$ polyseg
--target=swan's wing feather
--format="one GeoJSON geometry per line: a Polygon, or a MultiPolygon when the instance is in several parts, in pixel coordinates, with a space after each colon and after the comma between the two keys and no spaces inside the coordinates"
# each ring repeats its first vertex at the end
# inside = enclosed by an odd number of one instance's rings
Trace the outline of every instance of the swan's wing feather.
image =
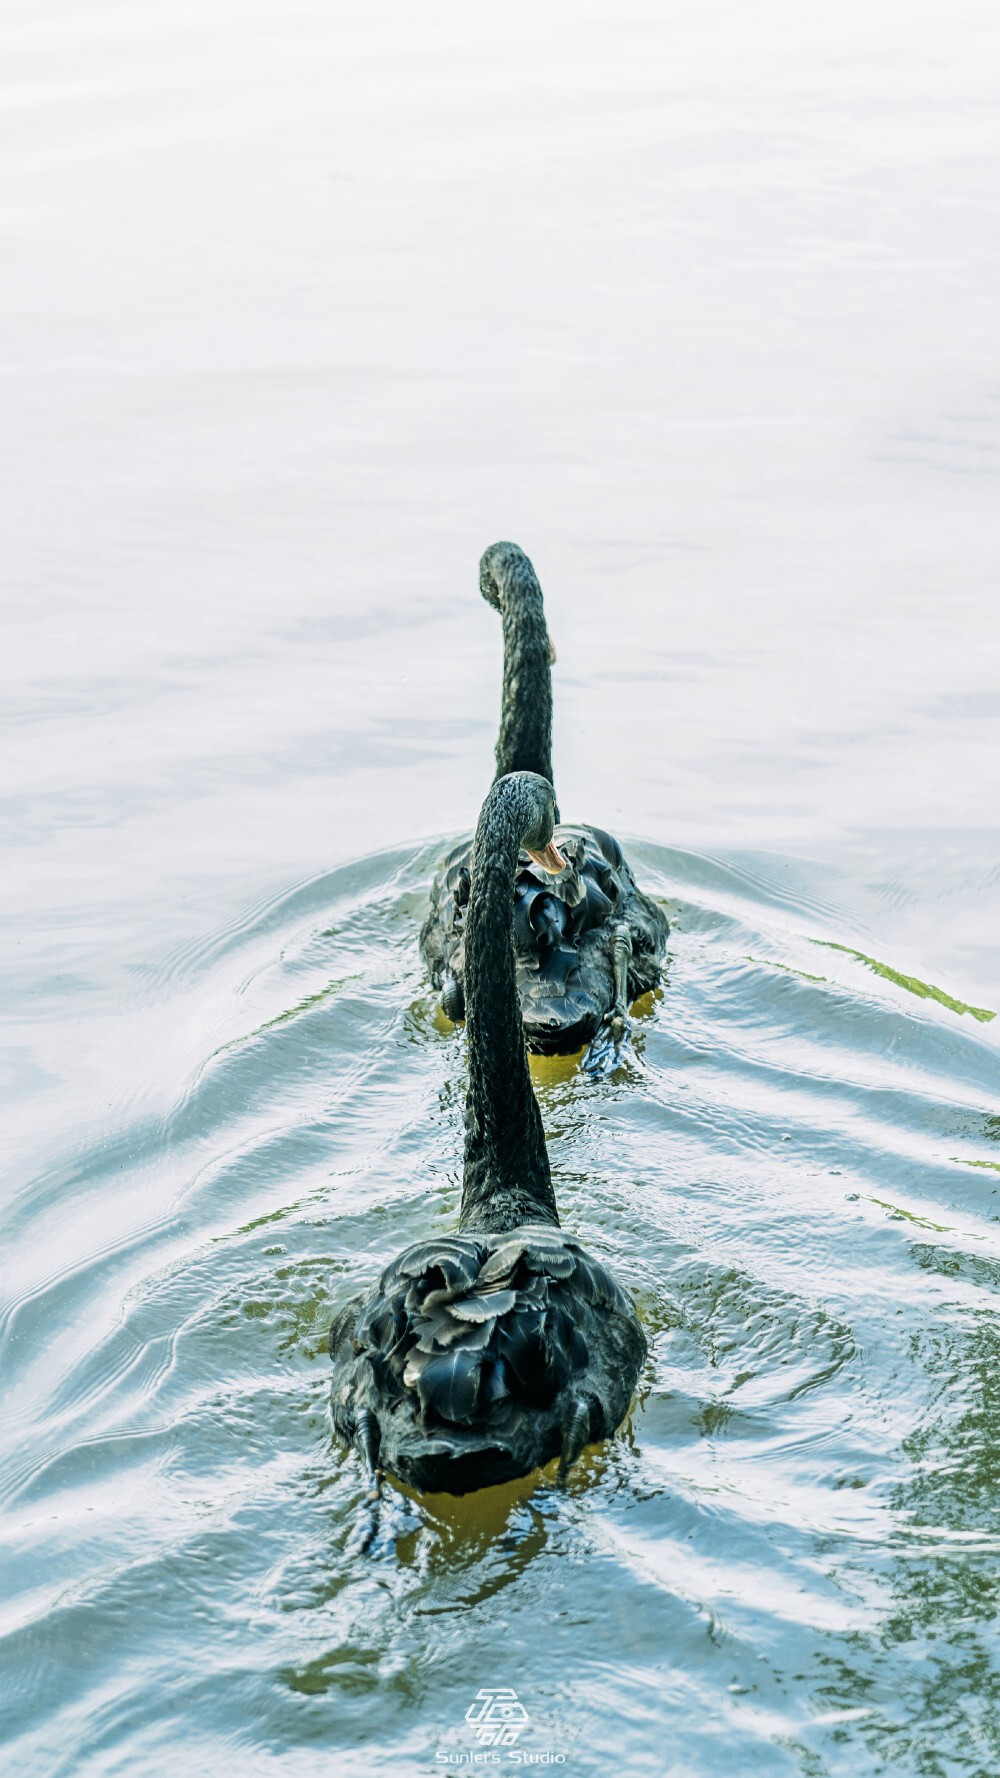
{"type": "Polygon", "coordinates": [[[480,1243],[464,1237],[444,1237],[412,1246],[396,1259],[382,1275],[379,1288],[390,1299],[401,1299],[410,1314],[418,1312],[432,1293],[442,1304],[464,1293],[475,1283],[485,1250],[480,1243]]]}
{"type": "Polygon", "coordinates": [[[499,1334],[500,1353],[522,1387],[530,1386],[537,1372],[539,1363],[539,1346],[542,1310],[529,1305],[522,1305],[515,1314],[506,1317],[499,1334]]]}
{"type": "MultiPolygon", "coordinates": [[[[605,888],[590,875],[586,875],[584,879],[586,887],[586,901],[582,923],[582,929],[589,930],[605,925],[613,916],[617,892],[613,897],[607,893],[605,888]]],[[[617,886],[609,875],[606,887],[616,892],[617,886]]]]}
{"type": "Polygon", "coordinates": [[[388,1352],[394,1349],[407,1329],[407,1316],[401,1306],[388,1301],[374,1306],[374,1312],[368,1314],[359,1322],[357,1343],[360,1349],[378,1349],[388,1352]]]}
{"type": "Polygon", "coordinates": [[[582,1247],[574,1242],[573,1247],[575,1263],[572,1283],[574,1291],[582,1300],[595,1307],[630,1316],[635,1315],[631,1301],[608,1270],[582,1247]]]}
{"type": "Polygon", "coordinates": [[[523,1261],[529,1271],[552,1279],[563,1280],[573,1277],[577,1256],[563,1242],[550,1242],[534,1238],[524,1244],[522,1251],[523,1261]]]}
{"type": "Polygon", "coordinates": [[[483,1348],[488,1345],[493,1333],[493,1324],[489,1319],[464,1321],[442,1315],[436,1315],[421,1328],[416,1341],[417,1349],[424,1352],[459,1347],[466,1348],[483,1348]]]}
{"type": "Polygon", "coordinates": [[[566,1239],[557,1228],[550,1231],[545,1225],[536,1225],[525,1231],[519,1231],[501,1243],[483,1264],[478,1276],[478,1286],[493,1288],[502,1283],[516,1280],[519,1285],[526,1283],[528,1273],[545,1273],[556,1278],[568,1278],[573,1272],[573,1253],[567,1249],[566,1239]]]}
{"type": "Polygon", "coordinates": [[[435,1269],[441,1272],[443,1282],[448,1285],[472,1282],[482,1261],[483,1249],[477,1242],[464,1237],[441,1237],[420,1243],[408,1249],[390,1266],[384,1276],[383,1288],[387,1287],[393,1275],[420,1280],[435,1269]]]}
{"type": "Polygon", "coordinates": [[[480,1406],[487,1415],[493,1416],[509,1402],[511,1396],[510,1381],[506,1365],[502,1357],[498,1355],[491,1355],[490,1363],[484,1367],[480,1393],[480,1406]]]}
{"type": "Polygon", "coordinates": [[[494,1289],[514,1278],[523,1249],[523,1243],[517,1238],[504,1241],[496,1247],[481,1267],[477,1279],[478,1287],[494,1289]]]}
{"type": "Polygon", "coordinates": [[[516,1300],[516,1293],[512,1288],[468,1295],[454,1301],[449,1306],[450,1315],[463,1321],[478,1322],[495,1321],[514,1307],[516,1300]]]}
{"type": "Polygon", "coordinates": [[[474,1349],[460,1348],[456,1350],[426,1354],[410,1354],[403,1380],[411,1387],[415,1387],[424,1412],[432,1411],[439,1419],[461,1425],[472,1424],[477,1414],[481,1374],[484,1360],[484,1352],[474,1349]]]}
{"type": "Polygon", "coordinates": [[[518,1385],[518,1395],[528,1406],[549,1407],[571,1378],[587,1361],[587,1346],[584,1337],[565,1308],[550,1304],[543,1308],[525,1306],[506,1318],[500,1330],[500,1355],[518,1385]]]}

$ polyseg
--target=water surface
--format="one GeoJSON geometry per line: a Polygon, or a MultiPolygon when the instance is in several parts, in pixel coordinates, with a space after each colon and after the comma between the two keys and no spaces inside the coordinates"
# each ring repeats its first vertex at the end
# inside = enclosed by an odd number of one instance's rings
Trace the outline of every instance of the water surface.
{"type": "Polygon", "coordinates": [[[997,372],[1000,25],[987,5],[757,6],[420,7],[12,4],[0,22],[4,586],[4,1378],[4,1769],[16,1775],[431,1772],[474,1746],[464,1718],[480,1687],[514,1686],[531,1718],[517,1745],[580,1773],[992,1776],[997,1769],[1000,1176],[997,509],[1000,385],[997,372]],[[499,701],[499,626],[475,591],[478,552],[508,535],[536,559],[557,647],[555,763],[563,812],[616,830],[674,922],[664,996],[639,1008],[635,1061],[610,1083],[548,1063],[535,1069],[564,1217],[636,1292],[652,1350],[629,1427],[571,1478],[407,1506],[397,1547],[365,1559],[352,1543],[360,1477],[328,1437],[324,1336],[333,1309],[410,1239],[454,1224],[459,1173],[463,1038],[435,1016],[414,942],[433,866],[486,791],[499,701]]]}

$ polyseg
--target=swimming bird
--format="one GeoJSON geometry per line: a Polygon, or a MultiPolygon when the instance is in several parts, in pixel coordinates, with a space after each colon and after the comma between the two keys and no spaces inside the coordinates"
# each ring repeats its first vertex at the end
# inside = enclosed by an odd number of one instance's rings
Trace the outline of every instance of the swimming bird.
{"type": "Polygon", "coordinates": [[[485,800],[474,839],[464,933],[468,1064],[463,1185],[458,1230],[412,1245],[388,1265],[373,1289],[348,1303],[330,1328],[334,1430],[359,1451],[375,1501],[382,1471],[421,1490],[460,1494],[523,1476],[557,1456],[563,1477],[586,1443],[611,1437],[626,1414],[647,1349],[633,1302],[609,1271],[560,1225],[541,1118],[529,1072],[514,968],[514,896],[521,849],[547,873],[563,868],[553,837],[555,809],[551,784],[533,773],[516,773],[497,780],[485,800]]]}
{"type": "MultiPolygon", "coordinates": [[[[599,827],[560,823],[556,840],[567,865],[552,879],[525,853],[519,861],[515,884],[515,929],[518,986],[527,1047],[538,1053],[569,1053],[590,1044],[585,1065],[595,1072],[616,1066],[629,1030],[629,1005],[660,983],[669,927],[662,909],[640,890],[616,840],[599,827]]],[[[553,652],[546,625],[541,587],[530,559],[516,544],[501,541],[488,548],[480,560],[480,591],[503,619],[504,674],[495,781],[514,771],[531,771],[554,783],[551,754],[553,652]]],[[[429,911],[420,935],[421,948],[445,1015],[456,1022],[465,1014],[466,924],[470,890],[471,841],[465,839],[448,854],[432,885],[429,911]]]]}

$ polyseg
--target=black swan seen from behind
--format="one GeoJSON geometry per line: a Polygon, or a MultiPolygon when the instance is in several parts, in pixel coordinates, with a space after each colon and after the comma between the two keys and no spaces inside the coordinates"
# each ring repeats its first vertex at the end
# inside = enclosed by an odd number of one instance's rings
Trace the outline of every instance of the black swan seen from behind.
{"type": "Polygon", "coordinates": [[[375,1486],[382,1470],[421,1490],[461,1493],[520,1477],[558,1456],[563,1474],[586,1442],[611,1437],[626,1414],[645,1355],[645,1341],[633,1304],[608,1271],[560,1227],[543,1130],[529,1075],[515,973],[513,890],[522,846],[544,871],[562,866],[552,842],[555,809],[551,784],[533,774],[518,773],[495,782],[484,804],[473,844],[465,932],[468,1069],[464,1173],[459,1231],[413,1245],[390,1264],[374,1288],[341,1310],[331,1328],[333,1425],[340,1436],[356,1445],[375,1486]]]}
{"type": "MultiPolygon", "coordinates": [[[[659,983],[668,934],[667,916],[638,886],[616,840],[599,827],[563,824],[555,835],[567,868],[553,880],[532,860],[522,855],[516,875],[515,931],[518,988],[528,1048],[541,1053],[569,1053],[589,1043],[588,1065],[596,1069],[615,1065],[628,1029],[628,1006],[659,983]]],[[[540,585],[530,560],[516,544],[503,542],[490,546],[480,561],[480,592],[503,618],[504,668],[501,721],[496,750],[496,780],[514,771],[531,771],[553,782],[551,755],[551,652],[540,585]]],[[[469,893],[471,841],[463,841],[448,855],[432,886],[430,909],[421,933],[421,947],[445,1014],[454,1021],[465,1016],[466,926],[469,893]]]]}

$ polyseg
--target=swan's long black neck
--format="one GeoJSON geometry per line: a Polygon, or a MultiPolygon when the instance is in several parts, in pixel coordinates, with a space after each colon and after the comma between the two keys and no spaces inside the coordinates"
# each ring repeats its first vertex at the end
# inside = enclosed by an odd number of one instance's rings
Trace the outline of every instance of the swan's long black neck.
{"type": "Polygon", "coordinates": [[[484,597],[501,613],[504,639],[504,665],[501,720],[496,749],[496,779],[515,771],[533,771],[553,784],[551,750],[552,703],[550,652],[541,588],[530,560],[516,544],[502,542],[490,546],[480,561],[480,586],[484,597]]]}
{"type": "Polygon", "coordinates": [[[529,1074],[515,974],[514,929],[514,882],[524,825],[524,810],[517,780],[493,785],[482,811],[474,843],[465,943],[465,980],[468,1056],[464,1172],[460,1228],[498,1233],[528,1221],[559,1222],[541,1118],[529,1074]]]}

